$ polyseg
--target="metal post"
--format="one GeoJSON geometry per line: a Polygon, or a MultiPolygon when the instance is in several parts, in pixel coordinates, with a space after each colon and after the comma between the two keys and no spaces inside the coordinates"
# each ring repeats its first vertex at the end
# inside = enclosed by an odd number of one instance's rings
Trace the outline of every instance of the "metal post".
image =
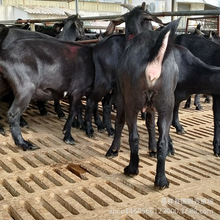
{"type": "Polygon", "coordinates": [[[35,23],[30,23],[30,27],[31,31],[35,31],[35,23]]]}
{"type": "MultiPolygon", "coordinates": [[[[175,0],[172,0],[172,4],[171,7],[172,7],[171,11],[174,12],[175,10],[175,0]]],[[[174,16],[171,16],[171,20],[173,21],[174,20],[174,16]]]]}
{"type": "Polygon", "coordinates": [[[218,37],[220,37],[220,24],[219,19],[220,21],[220,16],[218,16],[217,23],[218,37]]]}
{"type": "Polygon", "coordinates": [[[75,4],[76,14],[77,16],[79,14],[78,1],[79,0],[75,0],[75,4]]]}

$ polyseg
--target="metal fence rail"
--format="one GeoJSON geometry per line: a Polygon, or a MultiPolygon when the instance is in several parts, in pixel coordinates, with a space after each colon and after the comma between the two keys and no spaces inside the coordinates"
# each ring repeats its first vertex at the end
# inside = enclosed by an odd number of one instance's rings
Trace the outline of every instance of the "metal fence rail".
{"type": "MultiPolygon", "coordinates": [[[[196,11],[181,11],[167,12],[163,12],[153,13],[151,14],[159,17],[168,16],[183,16],[202,15],[220,15],[220,10],[198,10],[196,11]]],[[[65,19],[63,18],[59,18],[55,19],[32,19],[20,20],[19,23],[34,23],[51,22],[57,22],[62,21],[65,19]]],[[[82,20],[111,20],[116,18],[120,16],[118,15],[111,15],[109,16],[97,16],[85,17],[81,17],[82,20]]],[[[0,23],[3,24],[13,24],[18,21],[16,20],[1,20],[0,23]]]]}

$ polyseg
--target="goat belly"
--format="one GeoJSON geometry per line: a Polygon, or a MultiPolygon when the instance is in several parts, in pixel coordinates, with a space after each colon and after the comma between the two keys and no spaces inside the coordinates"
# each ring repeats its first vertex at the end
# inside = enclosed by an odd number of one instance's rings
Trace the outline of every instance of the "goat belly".
{"type": "Polygon", "coordinates": [[[49,88],[43,90],[41,89],[37,89],[33,97],[31,98],[34,100],[39,100],[50,101],[54,100],[61,99],[64,97],[64,92],[59,92],[49,88]]]}

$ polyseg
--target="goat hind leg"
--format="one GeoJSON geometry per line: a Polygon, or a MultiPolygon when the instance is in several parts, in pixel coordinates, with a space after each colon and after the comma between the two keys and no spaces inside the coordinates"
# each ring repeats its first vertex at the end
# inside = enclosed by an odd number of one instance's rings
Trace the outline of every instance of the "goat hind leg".
{"type": "Polygon", "coordinates": [[[151,157],[155,157],[156,159],[157,146],[155,134],[155,112],[147,112],[146,115],[146,126],[148,130],[149,138],[149,156],[151,157]]]}
{"type": "Polygon", "coordinates": [[[184,108],[186,109],[190,108],[191,102],[191,97],[190,95],[186,102],[184,108]]]}
{"type": "Polygon", "coordinates": [[[194,105],[196,106],[196,110],[201,110],[202,108],[201,104],[200,103],[200,94],[196,94],[194,100],[194,105]]]}
{"type": "Polygon", "coordinates": [[[29,150],[34,150],[39,148],[36,146],[35,146],[29,142],[24,140],[22,136],[19,124],[20,122],[20,117],[22,113],[26,108],[28,105],[30,101],[31,97],[30,95],[24,96],[24,94],[21,96],[23,97],[15,98],[8,112],[8,116],[10,127],[10,131],[11,129],[12,136],[16,145],[22,147],[22,148],[24,151],[29,150]]]}
{"type": "Polygon", "coordinates": [[[105,127],[101,120],[98,109],[98,105],[96,105],[94,110],[93,113],[94,118],[95,122],[95,123],[97,126],[99,132],[104,132],[105,131],[105,127]]]}
{"type": "Polygon", "coordinates": [[[112,126],[111,121],[111,117],[112,105],[114,102],[116,94],[114,93],[114,89],[113,92],[111,94],[107,94],[104,98],[102,102],[103,108],[103,122],[107,130],[108,134],[108,136],[113,137],[115,132],[114,128],[112,126]]]}
{"type": "Polygon", "coordinates": [[[45,106],[45,102],[43,101],[37,101],[37,105],[41,115],[47,115],[47,110],[45,106]]]}
{"type": "Polygon", "coordinates": [[[108,158],[112,158],[118,156],[119,148],[120,150],[121,135],[125,122],[124,108],[123,99],[119,94],[118,97],[116,99],[117,111],[115,123],[115,133],[113,141],[110,148],[108,150],[106,154],[107,159],[108,158]]]}
{"type": "Polygon", "coordinates": [[[165,162],[168,151],[169,141],[169,131],[172,114],[172,109],[174,108],[169,108],[171,109],[167,109],[167,111],[158,111],[158,122],[159,138],[157,146],[157,164],[156,175],[154,185],[160,189],[168,188],[169,186],[169,182],[166,177],[165,172],[165,162]]]}
{"type": "Polygon", "coordinates": [[[59,100],[55,100],[54,103],[54,107],[55,111],[57,114],[59,118],[61,118],[65,117],[65,115],[63,111],[62,110],[59,100]]]}
{"type": "Polygon", "coordinates": [[[138,164],[139,166],[139,158],[138,154],[139,148],[139,137],[137,127],[137,119],[138,111],[134,111],[134,112],[129,111],[130,115],[126,114],[127,121],[129,132],[129,136],[130,154],[130,160],[129,164],[124,170],[125,175],[131,176],[136,175],[139,173],[138,164]]]}

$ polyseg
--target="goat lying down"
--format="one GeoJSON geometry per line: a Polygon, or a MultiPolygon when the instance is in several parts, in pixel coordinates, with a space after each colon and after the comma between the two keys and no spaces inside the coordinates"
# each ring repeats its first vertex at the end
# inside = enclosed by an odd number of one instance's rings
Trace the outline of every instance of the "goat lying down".
{"type": "MultiPolygon", "coordinates": [[[[89,92],[92,87],[94,79],[94,69],[92,59],[92,47],[65,42],[42,39],[37,39],[32,38],[28,39],[22,39],[14,41],[10,46],[5,49],[0,48],[0,85],[3,85],[0,90],[0,98],[9,89],[13,90],[14,100],[8,112],[8,117],[12,136],[16,145],[21,146],[24,150],[35,149],[36,147],[23,139],[19,125],[19,119],[21,115],[25,110],[31,100],[31,99],[42,100],[51,100],[60,99],[67,93],[70,105],[69,115],[63,130],[64,134],[64,141],[70,144],[74,144],[74,140],[71,134],[71,127],[74,117],[77,113],[77,105],[81,102],[81,98],[89,92]]],[[[2,32],[0,43],[1,46],[9,30],[6,27],[2,32]]]]}
{"type": "Polygon", "coordinates": [[[172,120],[175,99],[174,92],[177,86],[177,82],[183,80],[180,74],[187,74],[189,77],[199,71],[202,75],[206,76],[211,73],[210,78],[220,72],[220,68],[207,65],[197,58],[185,48],[174,44],[173,36],[179,21],[172,22],[159,33],[149,31],[140,34],[133,39],[125,51],[120,62],[117,83],[118,92],[116,100],[117,109],[117,113],[115,125],[115,136],[111,146],[105,155],[110,158],[119,155],[121,133],[126,120],[129,132],[130,158],[129,164],[124,170],[125,175],[138,175],[138,170],[139,158],[138,154],[139,146],[139,138],[137,126],[137,116],[140,110],[147,111],[146,123],[149,134],[154,134],[155,130],[155,109],[158,113],[158,123],[159,139],[156,144],[155,136],[149,136],[149,149],[150,153],[157,153],[157,165],[155,181],[155,186],[161,189],[165,188],[169,186],[169,182],[166,177],[165,172],[165,161],[166,157],[169,152],[173,153],[172,145],[170,144],[169,131],[172,120]]]}

